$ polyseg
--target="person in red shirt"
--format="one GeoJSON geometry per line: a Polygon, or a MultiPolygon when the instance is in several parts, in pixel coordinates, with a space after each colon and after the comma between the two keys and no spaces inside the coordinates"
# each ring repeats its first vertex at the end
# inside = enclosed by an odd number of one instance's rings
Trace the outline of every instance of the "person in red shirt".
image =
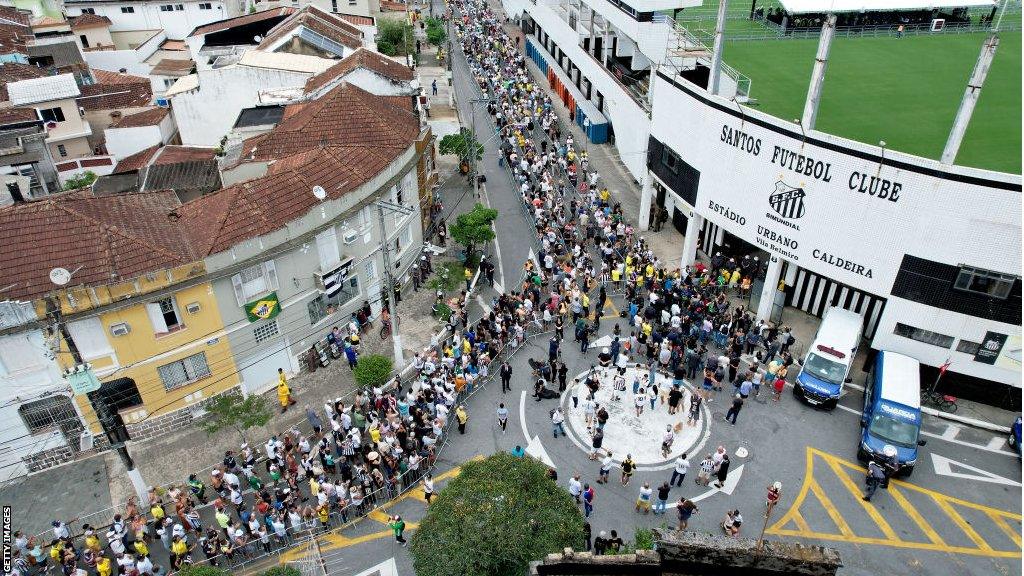
{"type": "Polygon", "coordinates": [[[773,386],[773,402],[780,403],[781,396],[785,386],[785,379],[780,376],[775,379],[773,386]]]}

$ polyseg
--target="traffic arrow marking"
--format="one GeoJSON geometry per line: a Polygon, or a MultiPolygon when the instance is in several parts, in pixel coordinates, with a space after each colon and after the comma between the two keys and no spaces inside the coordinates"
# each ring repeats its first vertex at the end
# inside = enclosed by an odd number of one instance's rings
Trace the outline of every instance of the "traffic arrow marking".
{"type": "Polygon", "coordinates": [[[696,502],[707,498],[717,493],[724,493],[728,495],[731,495],[737,486],[743,471],[745,465],[740,465],[727,475],[726,480],[722,488],[718,488],[713,486],[706,492],[689,500],[696,502]]]}
{"type": "Polygon", "coordinates": [[[931,456],[934,469],[936,474],[951,477],[1004,485],[1018,487],[1022,486],[1021,482],[1006,478],[970,465],[962,463],[947,457],[932,453],[931,456]],[[964,469],[971,472],[957,472],[953,470],[953,466],[964,469]]]}
{"type": "Polygon", "coordinates": [[[535,435],[529,442],[525,450],[525,453],[539,460],[552,469],[556,469],[555,465],[547,453],[543,446],[539,436],[535,435]]]}

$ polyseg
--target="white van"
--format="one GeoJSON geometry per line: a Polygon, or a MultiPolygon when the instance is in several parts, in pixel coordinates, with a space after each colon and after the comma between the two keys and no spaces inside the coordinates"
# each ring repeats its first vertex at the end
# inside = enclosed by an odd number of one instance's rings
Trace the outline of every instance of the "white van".
{"type": "Polygon", "coordinates": [[[838,307],[831,307],[826,312],[805,357],[800,362],[802,367],[794,385],[794,394],[812,405],[821,405],[830,409],[835,408],[841,393],[843,384],[850,382],[849,374],[862,338],[863,318],[860,314],[838,307]]]}

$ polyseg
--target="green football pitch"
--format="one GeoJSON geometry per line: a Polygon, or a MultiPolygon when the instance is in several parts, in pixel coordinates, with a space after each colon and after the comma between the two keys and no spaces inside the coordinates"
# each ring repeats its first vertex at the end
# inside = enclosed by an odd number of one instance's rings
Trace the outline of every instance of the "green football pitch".
{"type": "MultiPolygon", "coordinates": [[[[873,145],[884,139],[888,148],[933,159],[939,159],[985,35],[951,35],[892,38],[838,38],[833,42],[816,129],[873,145]]],[[[1021,174],[1021,33],[1004,33],[955,164],[1021,174]]],[[[751,78],[751,95],[758,109],[781,118],[792,119],[801,117],[818,41],[814,40],[727,41],[723,60],[751,78]]]]}
{"type": "MultiPolygon", "coordinates": [[[[870,144],[885,140],[887,148],[934,159],[939,159],[985,35],[948,33],[939,35],[892,37],[837,37],[833,42],[816,129],[870,144]]],[[[817,46],[817,39],[775,39],[760,23],[746,20],[750,4],[731,2],[726,29],[724,61],[752,79],[751,96],[757,109],[782,118],[793,119],[801,116],[817,46]],[[744,37],[765,39],[740,40],[744,37]]],[[[956,160],[956,164],[1021,174],[1021,32],[1004,32],[995,59],[956,160]]],[[[679,22],[710,43],[718,3],[712,0],[699,7],[681,11],[679,22]]],[[[1003,22],[1020,24],[1020,10],[1008,14],[1003,22]]],[[[760,0],[758,6],[775,4],[769,0],[760,0]]]]}

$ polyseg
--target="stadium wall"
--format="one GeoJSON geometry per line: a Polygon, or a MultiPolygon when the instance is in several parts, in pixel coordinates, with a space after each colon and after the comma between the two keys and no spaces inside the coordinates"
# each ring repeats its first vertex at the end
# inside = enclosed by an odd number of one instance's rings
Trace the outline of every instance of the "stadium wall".
{"type": "Polygon", "coordinates": [[[654,80],[649,169],[658,181],[672,189],[671,175],[686,173],[687,190],[672,190],[672,204],[704,230],[713,225],[722,231],[707,237],[720,239],[726,233],[782,261],[787,303],[818,314],[831,304],[866,312],[865,301],[872,305],[870,324],[865,327],[873,348],[895,350],[914,356],[926,365],[937,366],[950,359],[952,372],[1021,388],[1021,176],[942,164],[936,161],[851,141],[816,131],[804,132],[797,123],[776,118],[709,94],[697,86],[661,70],[654,80]],[[965,266],[1005,276],[1010,292],[1004,297],[965,291],[954,287],[965,266]]]}

